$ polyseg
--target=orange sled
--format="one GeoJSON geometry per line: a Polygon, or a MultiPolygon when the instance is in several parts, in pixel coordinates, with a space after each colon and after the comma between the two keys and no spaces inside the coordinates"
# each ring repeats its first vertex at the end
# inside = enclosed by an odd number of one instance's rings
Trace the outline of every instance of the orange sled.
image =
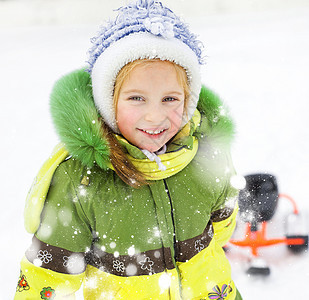
{"type": "Polygon", "coordinates": [[[264,275],[270,275],[270,268],[264,263],[261,264],[261,259],[258,259],[258,249],[262,247],[270,246],[278,244],[286,244],[292,252],[297,253],[307,251],[308,247],[308,234],[304,234],[305,229],[297,232],[300,226],[294,226],[298,228],[293,233],[293,224],[300,223],[300,215],[295,201],[288,195],[278,193],[278,188],[275,176],[262,173],[264,174],[254,174],[245,176],[246,182],[246,187],[240,191],[239,198],[239,218],[246,223],[245,237],[241,240],[231,239],[229,242],[234,245],[241,247],[250,247],[253,258],[251,267],[247,271],[248,274],[253,275],[259,274],[264,275]],[[293,209],[291,221],[287,223],[288,228],[285,237],[275,238],[268,239],[266,235],[267,223],[273,216],[276,210],[278,202],[280,198],[285,198],[291,202],[293,209]],[[255,261],[259,261],[258,265],[254,265],[255,261]]]}

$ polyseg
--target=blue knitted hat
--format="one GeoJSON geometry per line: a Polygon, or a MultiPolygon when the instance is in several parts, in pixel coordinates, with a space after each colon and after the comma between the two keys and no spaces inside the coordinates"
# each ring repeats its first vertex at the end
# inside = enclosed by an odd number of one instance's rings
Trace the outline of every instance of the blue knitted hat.
{"type": "Polygon", "coordinates": [[[138,0],[138,1],[118,9],[118,15],[115,20],[109,21],[101,27],[96,37],[91,39],[93,45],[89,51],[88,67],[87,71],[91,74],[94,100],[97,107],[104,120],[115,132],[119,132],[116,122],[113,101],[113,94],[115,81],[118,73],[127,63],[140,59],[151,59],[156,58],[173,62],[181,66],[186,70],[190,85],[191,93],[187,108],[186,114],[183,118],[183,125],[185,125],[192,116],[196,108],[201,85],[200,74],[200,66],[203,62],[202,51],[203,46],[201,42],[197,40],[195,35],[190,32],[186,24],[168,8],[163,6],[161,2],[150,0],[138,0]]]}

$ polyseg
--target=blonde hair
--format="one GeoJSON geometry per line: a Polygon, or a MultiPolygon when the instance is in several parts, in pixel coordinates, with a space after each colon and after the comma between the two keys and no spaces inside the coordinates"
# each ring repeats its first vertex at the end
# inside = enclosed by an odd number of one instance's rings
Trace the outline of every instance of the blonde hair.
{"type": "MultiPolygon", "coordinates": [[[[144,174],[137,169],[130,161],[111,129],[107,125],[103,123],[104,129],[106,133],[106,138],[109,143],[110,151],[110,160],[117,175],[126,183],[133,187],[137,188],[141,186],[149,184],[145,178],[144,174]]],[[[115,81],[113,97],[113,102],[114,106],[115,114],[117,114],[117,104],[121,88],[125,80],[129,75],[132,71],[132,70],[138,66],[146,66],[155,62],[159,62],[159,59],[141,59],[129,63],[122,68],[119,72],[115,81]]],[[[190,88],[188,79],[187,74],[184,68],[174,63],[169,61],[164,61],[171,64],[175,67],[177,79],[180,84],[183,88],[185,97],[184,100],[184,112],[186,113],[188,101],[190,94],[190,88]]]]}

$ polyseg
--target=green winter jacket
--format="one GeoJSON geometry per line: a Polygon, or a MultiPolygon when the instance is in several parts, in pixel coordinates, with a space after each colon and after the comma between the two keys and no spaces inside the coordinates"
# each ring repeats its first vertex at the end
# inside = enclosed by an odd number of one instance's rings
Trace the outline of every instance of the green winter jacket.
{"type": "Polygon", "coordinates": [[[237,190],[231,186],[230,180],[235,174],[230,155],[230,145],[233,134],[233,125],[218,97],[206,88],[202,88],[197,110],[193,118],[174,138],[167,146],[167,152],[159,156],[168,169],[162,172],[137,148],[118,136],[120,142],[132,162],[143,171],[149,170],[150,184],[136,189],[124,183],[113,170],[109,161],[110,149],[102,131],[99,116],[92,99],[90,76],[81,69],[62,78],[56,84],[51,96],[51,109],[55,125],[62,142],[40,171],[28,196],[25,214],[26,229],[34,234],[33,242],[22,261],[20,277],[14,299],[75,299],[74,293],[83,285],[84,299],[236,299],[237,290],[231,278],[231,269],[222,249],[234,230],[237,210],[237,190]]]}

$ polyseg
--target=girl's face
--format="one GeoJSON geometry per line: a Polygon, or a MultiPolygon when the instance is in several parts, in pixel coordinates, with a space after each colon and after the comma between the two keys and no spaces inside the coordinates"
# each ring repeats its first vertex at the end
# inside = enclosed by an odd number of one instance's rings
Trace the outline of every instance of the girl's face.
{"type": "Polygon", "coordinates": [[[178,81],[174,66],[169,62],[157,61],[147,65],[140,65],[135,67],[130,73],[124,81],[121,87],[116,109],[116,118],[118,127],[122,135],[131,143],[142,149],[154,152],[158,150],[172,138],[180,129],[184,108],[184,100],[185,96],[183,88],[178,81]]]}

